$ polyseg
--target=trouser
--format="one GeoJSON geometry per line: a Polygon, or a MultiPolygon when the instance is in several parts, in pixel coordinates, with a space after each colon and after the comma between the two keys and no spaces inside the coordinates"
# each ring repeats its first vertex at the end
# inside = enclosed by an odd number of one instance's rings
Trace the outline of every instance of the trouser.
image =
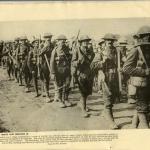
{"type": "Polygon", "coordinates": [[[35,91],[38,96],[38,68],[36,64],[30,64],[30,68],[29,66],[32,77],[35,91]]]}
{"type": "Polygon", "coordinates": [[[14,71],[13,66],[13,62],[10,60],[8,60],[7,63],[7,72],[9,77],[13,76],[14,71]]]}
{"type": "Polygon", "coordinates": [[[136,87],[131,84],[130,79],[127,81],[127,92],[128,100],[130,98],[135,99],[136,97],[136,87]]]}
{"type": "Polygon", "coordinates": [[[137,104],[136,108],[137,112],[148,113],[149,109],[148,105],[149,105],[150,91],[149,92],[150,86],[146,86],[148,87],[137,87],[137,95],[136,93],[137,99],[137,103],[135,104],[137,104]]]}
{"type": "Polygon", "coordinates": [[[15,63],[14,65],[14,75],[15,79],[19,82],[19,69],[15,63]]]}
{"type": "MultiPolygon", "coordinates": [[[[117,79],[117,74],[115,73],[106,73],[105,76],[106,85],[107,85],[109,90],[111,94],[110,95],[103,91],[104,106],[104,107],[109,109],[113,107],[113,103],[115,102],[116,98],[120,97],[119,96],[119,91],[117,79]]],[[[105,90],[104,88],[103,90],[105,90]]]]}
{"type": "Polygon", "coordinates": [[[70,89],[69,89],[71,77],[70,74],[60,74],[58,72],[55,78],[55,81],[57,86],[56,90],[58,93],[58,99],[63,102],[66,101],[68,101],[68,98],[70,89]]]}
{"type": "Polygon", "coordinates": [[[42,86],[41,84],[42,87],[41,88],[43,93],[46,92],[46,96],[49,97],[49,91],[50,77],[50,73],[48,68],[46,64],[47,63],[42,63],[44,64],[40,64],[40,78],[42,82],[42,86]]]}
{"type": "Polygon", "coordinates": [[[54,100],[57,101],[58,100],[59,102],[59,93],[57,89],[59,88],[57,85],[56,80],[54,80],[54,84],[55,94],[54,92],[55,96],[54,94],[54,100]]]}

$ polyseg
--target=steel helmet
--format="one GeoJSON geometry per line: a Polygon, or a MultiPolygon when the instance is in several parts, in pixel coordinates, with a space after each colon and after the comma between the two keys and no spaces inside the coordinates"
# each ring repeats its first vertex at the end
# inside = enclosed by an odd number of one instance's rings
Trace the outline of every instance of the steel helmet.
{"type": "Polygon", "coordinates": [[[43,39],[44,38],[51,38],[53,35],[50,33],[44,33],[43,39]]]}
{"type": "Polygon", "coordinates": [[[81,36],[79,40],[80,42],[85,41],[91,41],[91,37],[90,39],[88,35],[84,35],[82,36],[81,36]]]}
{"type": "Polygon", "coordinates": [[[64,35],[60,35],[55,39],[58,40],[67,40],[66,36],[64,35]]]}
{"type": "Polygon", "coordinates": [[[27,36],[22,36],[21,35],[20,40],[27,40],[27,36]]]}
{"type": "Polygon", "coordinates": [[[127,39],[123,37],[121,37],[120,39],[119,37],[118,43],[121,44],[127,44],[127,39]]]}
{"type": "Polygon", "coordinates": [[[141,35],[150,34],[150,26],[143,26],[138,30],[137,34],[133,35],[134,38],[136,38],[140,36],[141,35]]]}
{"type": "Polygon", "coordinates": [[[100,39],[98,42],[99,45],[105,42],[104,39],[100,39]]]}
{"type": "Polygon", "coordinates": [[[105,34],[106,35],[102,38],[105,40],[117,40],[114,34],[109,33],[105,34]]]}

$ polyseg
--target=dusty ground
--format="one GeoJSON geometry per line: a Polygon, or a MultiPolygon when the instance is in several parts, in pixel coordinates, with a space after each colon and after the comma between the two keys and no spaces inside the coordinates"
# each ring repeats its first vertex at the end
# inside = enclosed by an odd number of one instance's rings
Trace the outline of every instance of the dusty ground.
{"type": "MultiPolygon", "coordinates": [[[[24,93],[24,86],[20,87],[15,81],[8,81],[7,78],[6,70],[0,68],[0,127],[1,125],[0,132],[9,131],[40,131],[63,130],[91,130],[108,129],[108,125],[105,121],[101,114],[103,107],[103,101],[98,94],[94,93],[93,92],[93,96],[89,96],[88,105],[90,109],[90,118],[81,118],[81,112],[80,108],[76,105],[79,100],[79,94],[78,90],[74,90],[70,95],[70,98],[74,106],[69,108],[59,108],[58,103],[55,102],[51,103],[45,103],[43,97],[34,98],[34,92],[28,93],[24,93]]],[[[123,103],[115,104],[114,108],[114,112],[115,120],[121,129],[130,127],[133,110],[135,106],[129,105],[125,102],[121,102],[123,103]]],[[[54,94],[53,86],[52,84],[50,92],[54,94]]]]}

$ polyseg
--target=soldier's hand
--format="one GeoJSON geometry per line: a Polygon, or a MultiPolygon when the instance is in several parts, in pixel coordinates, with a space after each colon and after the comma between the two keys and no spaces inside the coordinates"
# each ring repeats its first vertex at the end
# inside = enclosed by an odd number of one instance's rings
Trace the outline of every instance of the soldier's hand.
{"type": "Polygon", "coordinates": [[[116,70],[118,70],[118,72],[122,72],[122,69],[120,68],[116,70]]]}
{"type": "Polygon", "coordinates": [[[55,76],[55,74],[51,74],[51,79],[54,80],[55,76]]]}
{"type": "Polygon", "coordinates": [[[147,76],[150,75],[150,68],[148,69],[147,70],[146,68],[145,73],[147,76]]]}

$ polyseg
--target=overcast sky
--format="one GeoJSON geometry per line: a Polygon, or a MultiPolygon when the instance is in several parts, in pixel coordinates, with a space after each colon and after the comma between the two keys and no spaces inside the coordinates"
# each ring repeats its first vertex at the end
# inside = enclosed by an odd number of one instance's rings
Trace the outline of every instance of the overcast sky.
{"type": "Polygon", "coordinates": [[[85,19],[79,20],[68,20],[40,21],[28,21],[8,22],[0,22],[0,39],[5,40],[13,40],[16,36],[27,35],[30,40],[34,36],[39,37],[41,34],[41,36],[46,32],[50,32],[54,35],[53,39],[54,38],[60,34],[64,34],[69,38],[73,36],[77,35],[78,30],[80,29],[81,34],[86,34],[93,38],[98,39],[102,37],[106,33],[111,33],[123,35],[126,35],[135,33],[141,26],[146,25],[150,25],[150,18],[132,18],[128,19],[89,19],[83,20],[85,19]]]}

